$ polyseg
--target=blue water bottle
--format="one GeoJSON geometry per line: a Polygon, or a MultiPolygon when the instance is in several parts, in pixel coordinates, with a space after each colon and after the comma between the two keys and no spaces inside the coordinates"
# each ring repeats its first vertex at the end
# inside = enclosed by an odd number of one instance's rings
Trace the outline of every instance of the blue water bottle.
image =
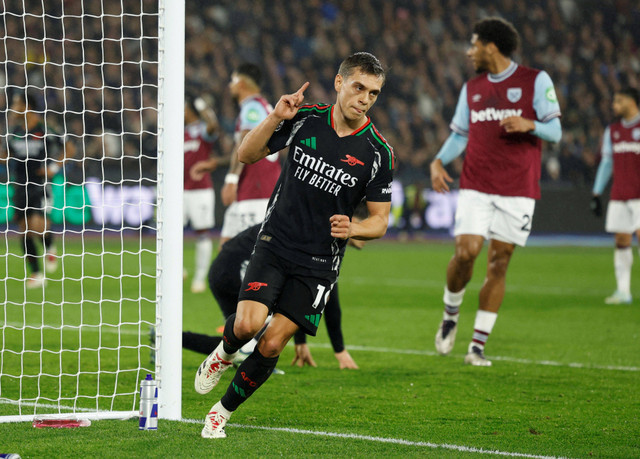
{"type": "Polygon", "coordinates": [[[147,374],[146,378],[141,382],[140,395],[140,403],[139,430],[157,430],[158,404],[157,398],[158,396],[158,390],[156,382],[153,379],[151,374],[147,374]]]}

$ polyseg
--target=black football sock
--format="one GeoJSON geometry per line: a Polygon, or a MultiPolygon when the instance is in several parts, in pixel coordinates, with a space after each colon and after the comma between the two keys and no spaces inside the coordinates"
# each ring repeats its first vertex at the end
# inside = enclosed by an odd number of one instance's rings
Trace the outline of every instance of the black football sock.
{"type": "Polygon", "coordinates": [[[216,348],[223,338],[219,336],[213,336],[190,332],[182,332],[182,347],[186,349],[201,353],[208,355],[216,348]]]}
{"type": "Polygon", "coordinates": [[[30,267],[32,273],[36,273],[40,271],[35,242],[33,237],[24,235],[23,238],[23,249],[28,263],[30,267]]]}
{"type": "Polygon", "coordinates": [[[54,233],[50,231],[46,231],[44,235],[43,241],[43,245],[45,253],[51,248],[53,247],[54,239],[54,233]]]}
{"type": "Polygon", "coordinates": [[[233,354],[239,350],[242,346],[251,340],[251,338],[244,340],[240,339],[236,337],[233,331],[234,324],[236,315],[232,314],[226,321],[223,336],[223,350],[228,354],[233,354]]]}
{"type": "Polygon", "coordinates": [[[268,379],[276,365],[278,360],[278,356],[270,358],[264,357],[256,348],[252,354],[241,364],[221,401],[222,405],[229,411],[234,411],[264,383],[268,379]]]}

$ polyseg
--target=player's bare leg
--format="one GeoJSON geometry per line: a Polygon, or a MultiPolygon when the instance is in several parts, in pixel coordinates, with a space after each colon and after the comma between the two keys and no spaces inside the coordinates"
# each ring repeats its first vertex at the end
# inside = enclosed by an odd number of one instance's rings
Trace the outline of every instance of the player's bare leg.
{"type": "Polygon", "coordinates": [[[265,332],[260,339],[255,350],[238,368],[234,377],[225,394],[220,401],[213,406],[205,419],[205,425],[201,433],[203,438],[223,438],[227,436],[223,428],[233,412],[267,380],[275,367],[280,354],[288,342],[298,329],[297,325],[286,317],[275,313],[265,332]]]}
{"type": "Polygon", "coordinates": [[[483,246],[484,238],[478,235],[458,235],[455,241],[455,252],[447,267],[447,285],[445,289],[443,300],[445,307],[443,318],[435,338],[435,345],[438,352],[442,355],[448,355],[454,347],[457,330],[457,323],[459,315],[459,308],[463,299],[465,287],[472,277],[474,263],[483,246]]]}
{"type": "Polygon", "coordinates": [[[473,339],[470,344],[465,359],[465,363],[478,366],[490,366],[491,362],[484,357],[484,347],[497,318],[498,311],[503,301],[506,283],[506,274],[511,257],[515,249],[514,244],[492,239],[489,244],[487,274],[479,295],[479,308],[475,318],[473,339]]]}
{"type": "Polygon", "coordinates": [[[267,307],[261,303],[253,301],[240,301],[238,305],[237,312],[228,318],[224,329],[223,339],[213,352],[203,361],[196,373],[194,384],[195,390],[201,394],[206,394],[216,386],[223,373],[230,367],[237,352],[244,344],[252,339],[262,328],[269,312],[267,307]]]}
{"type": "Polygon", "coordinates": [[[631,270],[633,262],[632,237],[632,233],[615,233],[615,240],[614,263],[614,269],[616,281],[616,291],[610,296],[605,299],[605,304],[629,304],[632,300],[630,289],[631,275],[631,270]]]}

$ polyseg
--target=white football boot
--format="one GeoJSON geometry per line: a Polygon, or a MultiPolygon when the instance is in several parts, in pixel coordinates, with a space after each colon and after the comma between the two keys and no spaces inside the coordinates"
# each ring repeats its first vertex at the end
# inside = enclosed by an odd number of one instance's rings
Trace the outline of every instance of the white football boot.
{"type": "Polygon", "coordinates": [[[206,358],[197,370],[194,383],[195,391],[201,394],[205,394],[211,391],[218,383],[222,375],[228,368],[232,366],[232,358],[228,361],[222,359],[219,355],[222,350],[223,343],[221,341],[217,348],[206,358]]]}
{"type": "Polygon", "coordinates": [[[442,355],[448,355],[454,347],[457,330],[457,322],[450,320],[443,320],[440,325],[435,337],[435,346],[438,353],[442,355]]]}
{"type": "Polygon", "coordinates": [[[201,432],[201,438],[226,438],[225,426],[231,414],[222,406],[221,402],[217,402],[211,409],[205,419],[205,424],[201,432]]]}
{"type": "Polygon", "coordinates": [[[632,298],[631,294],[627,294],[623,293],[618,290],[616,290],[613,294],[605,299],[605,304],[629,304],[632,302],[632,298]]]}
{"type": "Polygon", "coordinates": [[[474,366],[491,366],[493,363],[485,358],[483,350],[478,347],[479,346],[471,345],[468,354],[465,356],[464,363],[474,366]]]}

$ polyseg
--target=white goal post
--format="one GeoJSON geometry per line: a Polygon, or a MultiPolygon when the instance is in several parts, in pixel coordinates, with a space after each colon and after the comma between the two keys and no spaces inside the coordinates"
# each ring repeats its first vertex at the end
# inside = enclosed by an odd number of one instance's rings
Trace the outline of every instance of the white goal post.
{"type": "Polygon", "coordinates": [[[181,420],[182,386],[182,207],[184,115],[184,34],[185,0],[103,0],[72,2],[61,0],[0,0],[0,423],[52,418],[123,419],[139,415],[140,382],[150,373],[159,384],[158,416],[165,419],[181,420]]]}

